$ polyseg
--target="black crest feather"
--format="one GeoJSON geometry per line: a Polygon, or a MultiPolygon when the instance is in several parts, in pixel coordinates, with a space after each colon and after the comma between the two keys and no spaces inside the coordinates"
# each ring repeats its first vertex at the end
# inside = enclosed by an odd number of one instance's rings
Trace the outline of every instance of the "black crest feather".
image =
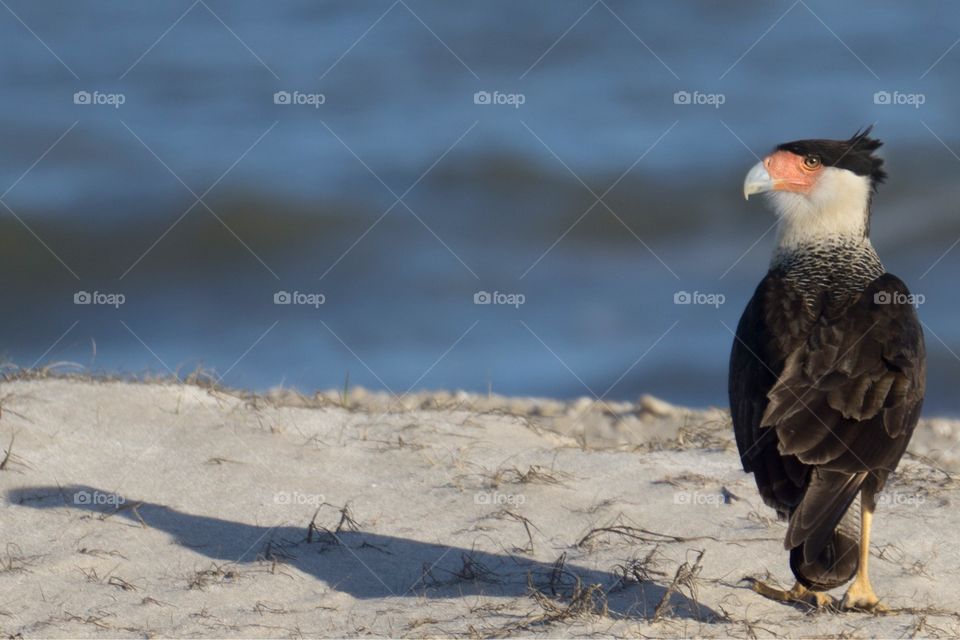
{"type": "Polygon", "coordinates": [[[874,189],[886,179],[887,175],[883,168],[884,160],[873,153],[884,144],[880,139],[869,137],[874,125],[858,131],[848,140],[837,140],[815,139],[793,141],[779,145],[777,149],[804,156],[815,155],[819,157],[824,165],[848,170],[858,175],[869,177],[874,189]]]}

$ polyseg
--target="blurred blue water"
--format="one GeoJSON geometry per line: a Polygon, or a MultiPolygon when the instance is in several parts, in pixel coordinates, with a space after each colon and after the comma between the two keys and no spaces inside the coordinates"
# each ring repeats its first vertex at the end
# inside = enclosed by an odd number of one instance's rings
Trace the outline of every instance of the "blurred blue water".
{"type": "Polygon", "coordinates": [[[0,349],[21,366],[70,359],[100,370],[136,372],[211,366],[230,384],[261,389],[282,383],[308,390],[351,383],[402,392],[410,388],[458,388],[514,394],[635,396],[646,391],[692,405],[723,404],[730,334],[772,248],[771,215],[740,197],[741,177],[758,156],[787,138],[843,136],[876,121],[892,176],[876,200],[873,237],[888,266],[923,295],[931,358],[929,411],[960,413],[951,382],[960,369],[953,277],[960,263],[957,209],[960,139],[957,127],[960,9],[952,3],[705,2],[541,1],[456,3],[435,1],[293,2],[9,2],[0,11],[0,36],[9,55],[0,56],[0,199],[0,266],[8,312],[0,321],[0,349]],[[120,308],[72,304],[75,291],[120,292],[127,298],[120,308]],[[278,290],[324,293],[320,308],[272,303],[278,290]],[[523,294],[520,308],[472,303],[478,290],[523,294]],[[673,304],[677,291],[723,294],[723,306],[673,304]],[[122,106],[74,104],[75,92],[122,94],[122,106]],[[324,95],[320,106],[274,104],[277,91],[324,95]],[[523,95],[521,106],[474,104],[481,91],[523,95]],[[675,104],[675,92],[722,96],[722,105],[675,104]],[[875,103],[876,92],[922,96],[923,105],[875,103]]]}

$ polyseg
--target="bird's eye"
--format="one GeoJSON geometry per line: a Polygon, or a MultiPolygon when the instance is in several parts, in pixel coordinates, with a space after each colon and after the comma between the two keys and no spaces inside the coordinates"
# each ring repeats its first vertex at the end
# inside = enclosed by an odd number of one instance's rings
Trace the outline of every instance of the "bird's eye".
{"type": "Polygon", "coordinates": [[[815,170],[821,166],[821,160],[818,156],[814,155],[806,155],[803,160],[803,165],[806,169],[811,170],[815,170]]]}

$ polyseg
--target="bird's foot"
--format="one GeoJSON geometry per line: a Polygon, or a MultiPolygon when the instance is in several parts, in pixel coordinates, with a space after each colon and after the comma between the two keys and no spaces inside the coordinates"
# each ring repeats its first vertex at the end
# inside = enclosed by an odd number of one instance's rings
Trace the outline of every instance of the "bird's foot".
{"type": "Polygon", "coordinates": [[[744,581],[749,582],[753,591],[769,599],[780,602],[805,604],[819,610],[830,607],[834,604],[833,598],[827,593],[812,591],[797,583],[789,590],[778,589],[753,578],[744,578],[744,581]]]}
{"type": "Polygon", "coordinates": [[[850,586],[843,599],[842,604],[843,609],[849,611],[861,611],[875,613],[885,613],[889,610],[879,600],[875,594],[869,582],[857,580],[850,586]]]}

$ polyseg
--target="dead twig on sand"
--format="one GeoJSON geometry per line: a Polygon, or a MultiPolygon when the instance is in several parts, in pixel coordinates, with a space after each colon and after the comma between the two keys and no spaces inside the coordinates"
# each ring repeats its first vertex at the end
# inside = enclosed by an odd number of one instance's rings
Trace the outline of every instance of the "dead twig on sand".
{"type": "Polygon", "coordinates": [[[685,543],[704,540],[709,540],[717,542],[723,542],[712,536],[704,536],[686,537],[660,533],[643,528],[617,524],[605,527],[600,527],[592,529],[577,542],[576,546],[583,547],[588,545],[601,535],[612,534],[643,542],[652,543],[672,542],[685,543]]]}
{"type": "Polygon", "coordinates": [[[84,555],[88,555],[100,558],[107,557],[119,557],[125,560],[129,559],[117,550],[105,550],[85,547],[81,547],[77,552],[84,555]]]}

